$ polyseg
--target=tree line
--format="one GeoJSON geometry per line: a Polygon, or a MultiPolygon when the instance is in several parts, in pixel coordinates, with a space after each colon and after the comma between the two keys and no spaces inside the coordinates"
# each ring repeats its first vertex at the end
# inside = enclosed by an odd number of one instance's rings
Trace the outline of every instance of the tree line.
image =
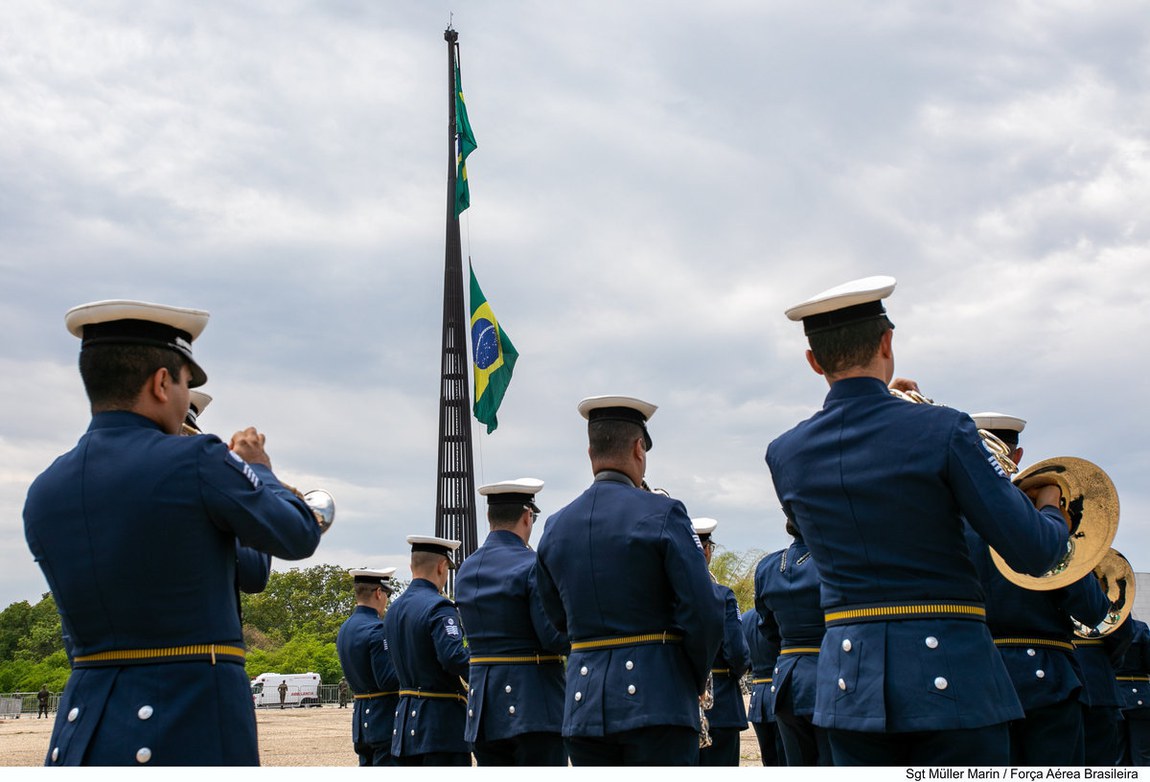
{"type": "MultiPolygon", "coordinates": [[[[329,685],[343,677],[335,646],[337,632],[354,607],[353,581],[346,569],[335,565],[318,565],[304,569],[294,568],[284,572],[273,572],[263,593],[241,595],[243,634],[248,651],[245,667],[249,679],[266,672],[290,673],[315,672],[329,685]]],[[[35,605],[25,601],[15,602],[0,612],[0,693],[38,691],[43,685],[53,692],[63,691],[71,669],[63,644],[60,618],[52,595],[46,592],[35,605]]],[[[753,572],[762,552],[721,552],[714,554],[710,568],[717,580],[733,588],[742,611],[753,607],[753,572]]],[[[398,581],[393,600],[401,593],[407,582],[398,581]]]]}

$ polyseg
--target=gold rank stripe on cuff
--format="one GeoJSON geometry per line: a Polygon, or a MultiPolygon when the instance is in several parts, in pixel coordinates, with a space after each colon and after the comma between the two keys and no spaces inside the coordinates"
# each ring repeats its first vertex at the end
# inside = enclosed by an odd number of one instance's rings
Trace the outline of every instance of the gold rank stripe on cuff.
{"type": "Polygon", "coordinates": [[[1021,637],[997,637],[993,639],[996,646],[1015,647],[1029,647],[1034,646],[1057,649],[1070,652],[1074,652],[1074,644],[1068,642],[1049,639],[1021,637]]]}
{"type": "Polygon", "coordinates": [[[780,655],[805,654],[818,654],[820,651],[820,647],[785,647],[780,650],[780,655]]]}
{"type": "Polygon", "coordinates": [[[769,678],[752,679],[752,685],[767,684],[773,683],[773,677],[767,677],[769,678]]]}
{"type": "Polygon", "coordinates": [[[113,650],[74,657],[73,665],[80,667],[92,667],[173,662],[182,662],[204,660],[214,665],[218,662],[243,662],[247,654],[243,647],[219,644],[199,644],[184,646],[147,649],[133,649],[113,650]]]}
{"type": "Polygon", "coordinates": [[[525,664],[534,664],[539,665],[557,663],[562,663],[565,658],[559,655],[525,655],[523,656],[472,656],[469,662],[473,665],[525,664]]]}
{"type": "Polygon", "coordinates": [[[382,692],[378,692],[361,694],[355,694],[354,698],[358,700],[375,698],[394,695],[398,695],[400,691],[386,691],[382,692]]]}
{"type": "Polygon", "coordinates": [[[1116,681],[1129,682],[1150,682],[1150,675],[1116,675],[1116,681]]]}
{"type": "Polygon", "coordinates": [[[587,641],[573,642],[571,646],[572,651],[586,651],[636,645],[653,644],[672,644],[681,643],[682,636],[668,632],[605,638],[587,641]]]}
{"type": "Polygon", "coordinates": [[[1104,641],[1100,639],[1076,639],[1073,640],[1073,646],[1077,647],[1094,646],[1103,646],[1104,641]]]}
{"type": "Polygon", "coordinates": [[[830,611],[824,614],[825,623],[828,627],[836,625],[876,621],[946,618],[985,621],[986,611],[983,605],[964,603],[916,603],[903,603],[883,604],[830,611]]]}
{"type": "Polygon", "coordinates": [[[434,699],[454,699],[466,703],[467,701],[467,695],[460,693],[442,693],[409,689],[402,689],[398,691],[399,697],[410,697],[434,699]]]}

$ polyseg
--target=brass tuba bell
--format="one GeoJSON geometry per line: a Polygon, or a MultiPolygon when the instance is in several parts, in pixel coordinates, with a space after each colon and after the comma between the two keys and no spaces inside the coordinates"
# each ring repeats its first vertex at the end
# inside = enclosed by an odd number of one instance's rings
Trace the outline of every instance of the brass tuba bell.
{"type": "Polygon", "coordinates": [[[1073,457],[1059,457],[1041,461],[1024,470],[1013,479],[1014,484],[1022,491],[1052,484],[1058,486],[1062,494],[1060,510],[1070,530],[1067,552],[1057,565],[1045,574],[1037,577],[1019,573],[1011,569],[994,549],[990,550],[993,562],[1007,580],[1026,589],[1042,591],[1054,590],[1071,584],[1099,566],[1107,555],[1117,531],[1119,508],[1118,494],[1110,478],[1100,467],[1084,459],[1073,457]]]}
{"type": "Polygon", "coordinates": [[[1091,639],[1104,637],[1120,627],[1130,615],[1133,607],[1136,591],[1136,580],[1130,562],[1119,552],[1112,547],[1093,570],[1110,603],[1110,608],[1105,618],[1095,627],[1087,627],[1072,617],[1075,635],[1082,638],[1091,639]]]}

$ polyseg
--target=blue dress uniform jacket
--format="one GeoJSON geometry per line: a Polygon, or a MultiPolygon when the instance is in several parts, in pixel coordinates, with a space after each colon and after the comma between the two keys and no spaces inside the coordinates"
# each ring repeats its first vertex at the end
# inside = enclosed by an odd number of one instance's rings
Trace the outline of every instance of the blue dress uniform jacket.
{"type": "Polygon", "coordinates": [[[352,732],[353,744],[362,759],[360,765],[384,765],[390,757],[395,713],[398,703],[399,682],[384,631],[384,625],[374,608],[358,604],[351,616],[343,623],[337,635],[336,646],[341,667],[349,685],[355,696],[352,717],[352,732]]]}
{"type": "Polygon", "coordinates": [[[751,690],[748,705],[748,719],[755,731],[760,750],[762,765],[767,766],[776,766],[784,763],[774,717],[771,708],[770,688],[773,682],[773,671],[778,657],[779,639],[777,634],[769,638],[760,627],[760,616],[753,607],[743,613],[741,619],[744,636],[748,643],[752,667],[751,672],[751,690]]]}
{"type": "Polygon", "coordinates": [[[811,717],[815,709],[816,674],[819,652],[825,630],[823,612],[820,606],[820,583],[818,570],[805,544],[797,542],[786,549],[767,555],[757,565],[754,578],[756,606],[766,633],[779,637],[780,652],[774,671],[771,693],[772,712],[777,713],[777,706],[783,703],[794,716],[811,717]]]}
{"type": "Polygon", "coordinates": [[[563,657],[570,646],[545,615],[536,588],[534,569],[536,554],[516,534],[508,530],[492,530],[484,544],[460,565],[455,582],[456,602],[468,641],[471,658],[467,722],[465,735],[466,741],[494,741],[532,732],[562,732],[564,677],[563,657]]]}
{"type": "Polygon", "coordinates": [[[715,584],[715,590],[724,600],[725,613],[723,639],[712,670],[713,692],[713,707],[707,713],[709,725],[713,729],[735,728],[740,731],[748,729],[747,713],[740,682],[750,667],[750,650],[742,629],[737,599],[732,589],[722,584],[715,584]]]}
{"type": "Polygon", "coordinates": [[[774,722],[771,693],[771,687],[773,683],[773,670],[776,665],[780,644],[778,634],[770,635],[761,627],[761,618],[756,609],[749,609],[742,614],[741,620],[744,636],[747,640],[752,666],[752,684],[748,710],[748,719],[751,724],[774,722]]]}
{"type": "Polygon", "coordinates": [[[969,415],[941,406],[912,404],[892,396],[881,380],[862,376],[834,382],[820,411],[770,444],[766,458],[785,514],[796,524],[818,565],[827,629],[819,659],[815,725],[862,732],[930,731],[990,726],[1021,717],[1022,711],[981,613],[982,591],[963,538],[963,516],[1015,569],[1036,575],[1047,571],[1066,550],[1068,528],[1055,508],[1037,511],[1025,495],[1011,484],[984,446],[969,415]]]}
{"type": "Polygon", "coordinates": [[[636,488],[624,474],[603,470],[584,493],[548,519],[539,546],[537,569],[540,593],[549,619],[572,640],[565,687],[564,736],[597,737],[649,726],[681,726],[700,730],[698,696],[702,693],[722,638],[724,606],[714,589],[702,549],[682,502],[636,488]]]}
{"type": "Polygon", "coordinates": [[[1130,616],[1127,621],[1131,626],[1131,643],[1124,654],[1121,663],[1115,668],[1117,685],[1122,701],[1122,765],[1150,766],[1150,629],[1145,623],[1130,616]]]}
{"type": "Polygon", "coordinates": [[[48,752],[48,764],[132,765],[138,762],[159,765],[259,764],[255,721],[248,677],[244,670],[237,590],[237,542],[284,559],[300,559],[313,554],[321,535],[311,510],[261,465],[246,465],[215,436],[168,436],[151,420],[129,412],[98,413],[74,449],[59,458],[31,485],[24,510],[26,539],[47,580],[69,634],[74,668],[66,686],[48,752]]]}
{"type": "Polygon", "coordinates": [[[469,658],[458,612],[454,603],[442,595],[434,584],[424,578],[414,578],[399,598],[389,606],[384,618],[384,631],[390,646],[400,688],[393,733],[392,754],[398,758],[431,753],[467,753],[471,750],[464,738],[466,719],[466,696],[463,682],[469,673],[469,658]]]}
{"type": "Polygon", "coordinates": [[[1082,673],[1075,655],[1072,617],[1091,627],[1101,622],[1108,610],[1109,603],[1095,576],[1090,572],[1077,582],[1061,589],[1046,591],[1024,589],[1008,581],[993,563],[988,545],[969,527],[966,534],[973,561],[986,591],[987,622],[1023,707],[1027,712],[1077,697],[1082,687],[1082,673]]]}

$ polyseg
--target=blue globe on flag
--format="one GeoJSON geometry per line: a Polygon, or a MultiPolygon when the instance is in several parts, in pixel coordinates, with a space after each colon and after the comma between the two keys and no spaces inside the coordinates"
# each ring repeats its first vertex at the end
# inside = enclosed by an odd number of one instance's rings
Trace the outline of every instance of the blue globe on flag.
{"type": "Polygon", "coordinates": [[[498,333],[494,324],[489,320],[482,318],[475,321],[472,325],[472,342],[474,362],[478,369],[487,369],[498,359],[500,354],[498,333]]]}

